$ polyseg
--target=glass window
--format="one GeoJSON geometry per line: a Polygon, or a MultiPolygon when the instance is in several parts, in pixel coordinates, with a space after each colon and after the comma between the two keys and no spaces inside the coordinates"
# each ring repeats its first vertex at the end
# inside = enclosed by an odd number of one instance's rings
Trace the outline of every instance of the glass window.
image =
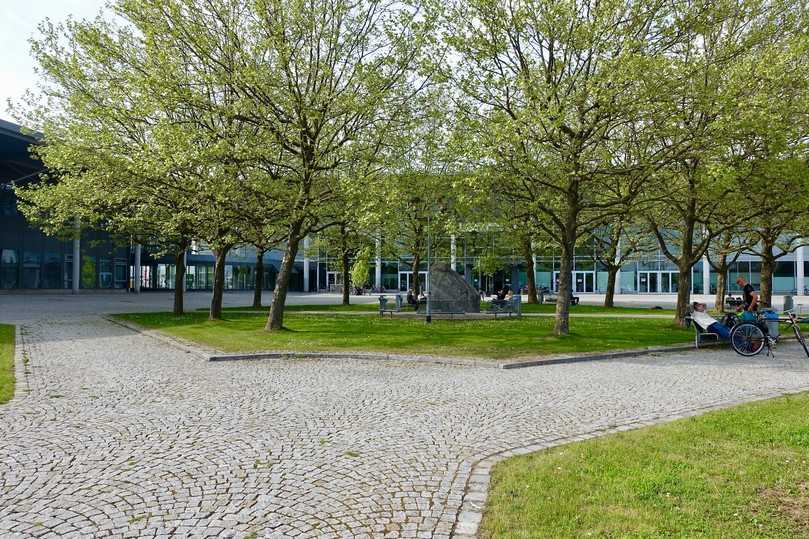
{"type": "Polygon", "coordinates": [[[115,281],[115,288],[122,289],[127,288],[129,284],[127,274],[127,266],[125,260],[115,260],[115,273],[114,277],[115,281]]]}
{"type": "Polygon", "coordinates": [[[24,251],[23,258],[22,288],[34,289],[40,287],[41,279],[41,254],[38,252],[28,251],[24,251]]]}
{"type": "Polygon", "coordinates": [[[99,261],[99,288],[113,288],[113,269],[112,260],[105,258],[101,258],[99,261]]]}
{"type": "Polygon", "coordinates": [[[18,284],[18,259],[17,252],[12,249],[0,249],[0,288],[6,289],[17,288],[18,284]]]}
{"type": "Polygon", "coordinates": [[[73,259],[72,254],[67,254],[64,256],[63,277],[64,289],[71,289],[73,280],[72,277],[73,259]]]}
{"type": "Polygon", "coordinates": [[[774,272],[775,277],[794,277],[794,272],[795,262],[781,261],[780,262],[776,262],[776,266],[774,272]]]}
{"type": "Polygon", "coordinates": [[[62,270],[61,257],[58,253],[50,252],[45,254],[44,258],[43,271],[42,288],[54,289],[62,288],[63,284],[62,279],[62,270]]]}

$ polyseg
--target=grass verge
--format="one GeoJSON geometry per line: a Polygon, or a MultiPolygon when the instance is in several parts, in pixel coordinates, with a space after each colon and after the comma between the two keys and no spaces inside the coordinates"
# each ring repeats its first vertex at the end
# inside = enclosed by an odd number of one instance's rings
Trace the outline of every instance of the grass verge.
{"type": "Polygon", "coordinates": [[[0,324],[0,404],[8,403],[14,395],[15,379],[14,351],[15,345],[15,327],[11,325],[6,325],[0,324]]]}
{"type": "Polygon", "coordinates": [[[693,339],[693,331],[677,328],[669,320],[657,319],[582,318],[571,321],[571,334],[564,337],[552,336],[553,318],[526,317],[494,320],[438,320],[427,326],[422,319],[312,315],[289,313],[285,317],[286,332],[264,332],[265,317],[257,315],[230,313],[222,321],[208,322],[205,313],[197,312],[177,317],[167,313],[122,314],[119,318],[224,351],[290,350],[295,351],[326,351],[345,350],[483,357],[497,359],[575,352],[587,352],[667,345],[688,342],[693,339]]]}
{"type": "Polygon", "coordinates": [[[663,425],[576,443],[504,461],[495,467],[481,531],[482,538],[646,537],[703,537],[708,538],[809,537],[809,418],[806,413],[809,394],[803,394],[737,407],[663,425]]]}
{"type": "MultiPolygon", "coordinates": [[[[670,309],[657,309],[630,307],[620,307],[606,308],[602,306],[590,305],[577,305],[569,307],[571,314],[635,314],[642,315],[657,314],[674,315],[674,311],[670,309]]],[[[286,305],[285,311],[293,312],[310,311],[371,313],[378,311],[378,303],[372,303],[343,305],[339,304],[306,304],[286,305]]],[[[523,313],[555,313],[555,304],[532,304],[522,303],[522,309],[523,313]]],[[[260,308],[249,306],[243,307],[228,307],[222,310],[227,311],[254,311],[269,312],[269,306],[264,306],[260,308]]],[[[201,308],[196,310],[208,312],[208,308],[201,308]]],[[[482,308],[485,312],[485,307],[483,303],[482,308]]]]}

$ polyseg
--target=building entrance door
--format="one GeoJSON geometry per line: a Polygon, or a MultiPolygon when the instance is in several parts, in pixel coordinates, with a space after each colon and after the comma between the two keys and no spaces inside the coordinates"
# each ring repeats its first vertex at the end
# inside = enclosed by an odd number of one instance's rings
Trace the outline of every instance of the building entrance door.
{"type": "MultiPolygon", "coordinates": [[[[414,282],[413,281],[413,276],[411,271],[399,271],[399,291],[404,292],[413,289],[414,282]]],[[[424,271],[419,272],[419,277],[420,291],[425,291],[426,283],[426,278],[428,272],[424,271]]]]}
{"type": "Polygon", "coordinates": [[[342,287],[343,281],[341,272],[327,271],[326,274],[327,286],[327,290],[331,292],[342,292],[342,287]]]}
{"type": "MultiPolygon", "coordinates": [[[[571,285],[573,293],[591,293],[595,292],[595,271],[574,271],[572,274],[572,280],[571,285]]],[[[559,277],[560,272],[556,271],[553,274],[553,291],[558,293],[559,277]]]]}
{"type": "Polygon", "coordinates": [[[638,292],[643,293],[658,293],[659,272],[653,271],[640,271],[638,274],[638,292]]]}
{"type": "Polygon", "coordinates": [[[665,271],[642,271],[638,273],[638,292],[643,293],[677,293],[679,286],[679,275],[677,272],[665,271]]]}
{"type": "Polygon", "coordinates": [[[575,271],[573,274],[573,284],[575,293],[594,293],[595,272],[589,271],[575,271]]]}

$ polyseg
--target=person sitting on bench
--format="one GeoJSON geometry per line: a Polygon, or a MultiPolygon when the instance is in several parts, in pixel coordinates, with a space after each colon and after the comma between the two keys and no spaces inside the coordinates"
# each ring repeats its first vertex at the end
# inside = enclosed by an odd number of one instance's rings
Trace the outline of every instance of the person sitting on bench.
{"type": "Polygon", "coordinates": [[[708,332],[717,334],[723,339],[728,340],[730,337],[730,328],[727,326],[719,322],[706,313],[706,303],[694,302],[692,305],[692,310],[691,317],[694,323],[708,332]]]}

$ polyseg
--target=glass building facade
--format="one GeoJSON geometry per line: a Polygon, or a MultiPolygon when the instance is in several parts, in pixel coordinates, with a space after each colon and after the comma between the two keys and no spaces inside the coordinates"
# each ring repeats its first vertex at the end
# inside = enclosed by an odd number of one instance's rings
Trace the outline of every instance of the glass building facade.
{"type": "MultiPolygon", "coordinates": [[[[169,290],[175,287],[176,261],[171,257],[154,257],[146,247],[142,253],[140,275],[135,275],[134,247],[126,241],[116,241],[103,232],[81,231],[79,259],[74,261],[74,238],[49,237],[28,224],[18,211],[12,185],[36,180],[43,164],[30,157],[28,148],[36,139],[21,132],[17,125],[0,120],[0,290],[69,290],[73,288],[74,263],[79,265],[78,288],[88,290],[124,290],[133,288],[137,278],[142,290],[169,290]]],[[[681,285],[677,270],[661,253],[657,253],[624,263],[615,292],[622,294],[674,294],[681,285]]],[[[273,289],[283,253],[271,250],[264,257],[264,273],[256,276],[255,249],[240,246],[229,253],[225,270],[225,289],[230,290],[250,290],[258,283],[266,289],[273,289]]],[[[335,259],[299,256],[291,276],[290,291],[339,291],[343,284],[340,265],[335,259]]],[[[455,269],[477,288],[492,291],[507,286],[518,290],[527,284],[525,264],[513,257],[503,262],[503,268],[492,275],[481,276],[475,270],[477,258],[457,257],[455,269]]],[[[372,262],[368,279],[373,288],[389,291],[405,291],[413,287],[416,277],[424,284],[428,265],[424,260],[416,271],[412,266],[412,259],[381,259],[377,282],[376,260],[372,262]]],[[[778,294],[809,293],[807,289],[797,290],[809,270],[809,264],[802,252],[785,255],[776,264],[773,280],[773,293],[778,294]]],[[[592,256],[576,256],[572,275],[574,294],[603,293],[607,287],[607,270],[592,256]]],[[[210,290],[213,284],[214,258],[210,251],[194,247],[186,256],[187,269],[185,287],[189,290],[210,290]]],[[[727,280],[730,293],[739,294],[735,279],[742,275],[757,288],[760,284],[760,262],[756,257],[744,255],[730,267],[727,280]]],[[[536,256],[535,273],[537,286],[555,290],[558,282],[559,257],[555,256],[536,256]]],[[[699,263],[692,268],[691,286],[694,293],[715,293],[717,275],[707,264],[699,263]],[[708,271],[707,287],[704,276],[708,271]]],[[[447,257],[432,260],[451,262],[447,257]]]]}

